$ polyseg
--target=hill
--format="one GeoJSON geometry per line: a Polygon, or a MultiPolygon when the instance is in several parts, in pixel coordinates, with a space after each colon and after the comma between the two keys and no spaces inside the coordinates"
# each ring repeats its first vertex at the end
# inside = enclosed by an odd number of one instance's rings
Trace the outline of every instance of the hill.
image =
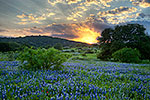
{"type": "Polygon", "coordinates": [[[88,44],[80,42],[77,42],[73,41],[60,38],[58,38],[47,36],[27,36],[25,37],[15,37],[17,38],[11,37],[0,37],[0,42],[16,42],[20,44],[29,46],[38,47],[47,47],[47,46],[49,47],[54,46],[54,45],[59,43],[63,46],[70,46],[72,47],[80,44],[81,45],[88,45],[88,44]]]}

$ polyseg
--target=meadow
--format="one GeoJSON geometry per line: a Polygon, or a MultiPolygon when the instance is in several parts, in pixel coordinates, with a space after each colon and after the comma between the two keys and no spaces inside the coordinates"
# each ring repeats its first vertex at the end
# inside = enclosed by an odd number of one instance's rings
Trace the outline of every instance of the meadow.
{"type": "Polygon", "coordinates": [[[107,62],[95,60],[95,56],[90,54],[86,57],[90,59],[69,59],[67,62],[63,63],[64,69],[60,70],[43,70],[31,71],[18,68],[22,64],[18,61],[0,61],[0,98],[3,100],[31,100],[150,100],[150,65],[146,64],[131,64],[125,63],[107,62]]]}

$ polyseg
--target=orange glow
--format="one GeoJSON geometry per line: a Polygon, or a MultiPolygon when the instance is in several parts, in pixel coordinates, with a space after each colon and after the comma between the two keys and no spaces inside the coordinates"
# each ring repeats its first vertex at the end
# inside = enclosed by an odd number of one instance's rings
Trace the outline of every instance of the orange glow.
{"type": "Polygon", "coordinates": [[[100,33],[97,32],[93,29],[95,28],[91,28],[87,26],[81,26],[75,30],[77,30],[77,32],[78,38],[72,39],[73,41],[77,41],[86,43],[90,44],[97,43],[98,42],[96,38],[101,35],[100,34],[100,33]]]}

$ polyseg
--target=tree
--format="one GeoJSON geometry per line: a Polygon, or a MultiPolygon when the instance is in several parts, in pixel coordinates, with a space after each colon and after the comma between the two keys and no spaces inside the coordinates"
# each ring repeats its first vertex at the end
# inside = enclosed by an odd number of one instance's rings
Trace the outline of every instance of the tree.
{"type": "Polygon", "coordinates": [[[126,24],[128,25],[123,25],[119,26],[117,25],[114,29],[108,28],[103,31],[100,38],[99,36],[98,38],[99,42],[102,49],[102,50],[101,54],[98,54],[102,57],[97,57],[103,59],[104,54],[105,55],[104,60],[109,60],[107,59],[111,58],[112,53],[114,53],[116,51],[125,47],[134,48],[132,49],[137,48],[139,50],[142,56],[140,57],[143,59],[150,59],[150,53],[147,52],[150,50],[150,35],[149,37],[146,33],[145,35],[145,30],[146,30],[143,25],[135,24],[126,24]],[[144,50],[145,49],[147,50],[144,50]]]}
{"type": "Polygon", "coordinates": [[[63,48],[62,44],[60,43],[56,43],[54,46],[55,49],[62,50],[63,48]]]}
{"type": "Polygon", "coordinates": [[[15,42],[0,42],[0,52],[2,52],[15,51],[21,49],[21,45],[15,42]]]}

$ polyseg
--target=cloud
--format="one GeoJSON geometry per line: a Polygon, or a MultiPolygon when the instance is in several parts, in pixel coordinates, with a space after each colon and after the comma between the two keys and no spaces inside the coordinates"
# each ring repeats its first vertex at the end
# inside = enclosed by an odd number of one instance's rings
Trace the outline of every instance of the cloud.
{"type": "MultiPolygon", "coordinates": [[[[17,24],[24,26],[24,27],[28,25],[32,26],[35,25],[44,25],[46,23],[50,24],[57,23],[70,23],[77,22],[86,21],[91,18],[91,13],[95,15],[98,13],[96,12],[102,8],[104,9],[106,7],[110,7],[112,6],[108,4],[114,0],[47,0],[49,7],[46,8],[46,11],[43,10],[42,13],[37,12],[28,14],[23,13],[19,15],[15,16],[19,19],[18,20],[17,24]]],[[[102,19],[99,18],[98,20],[102,20],[100,21],[102,22],[103,17],[102,19]]]]}
{"type": "Polygon", "coordinates": [[[140,13],[138,13],[138,16],[142,18],[146,18],[146,17],[150,18],[150,14],[140,13]]]}
{"type": "Polygon", "coordinates": [[[77,3],[83,1],[81,0],[66,0],[68,3],[69,4],[77,3]]]}
{"type": "Polygon", "coordinates": [[[93,5],[99,5],[100,4],[106,7],[110,7],[111,6],[107,4],[111,2],[114,0],[48,0],[48,3],[53,6],[54,6],[59,3],[64,4],[69,4],[67,5],[75,4],[88,6],[95,4],[93,5]]]}
{"type": "Polygon", "coordinates": [[[137,13],[137,20],[135,21],[145,21],[150,22],[150,14],[144,13],[137,13]]]}
{"type": "Polygon", "coordinates": [[[86,1],[82,3],[79,5],[83,5],[91,7],[92,5],[96,6],[95,5],[102,8],[109,7],[110,7],[112,6],[107,3],[109,3],[113,1],[114,0],[84,0],[86,1]]]}
{"type": "Polygon", "coordinates": [[[110,7],[112,6],[107,4],[113,1],[114,0],[100,0],[102,4],[106,7],[110,7]]]}
{"type": "Polygon", "coordinates": [[[121,7],[105,11],[101,12],[99,12],[97,16],[97,20],[105,23],[116,24],[125,23],[127,21],[132,20],[138,17],[137,13],[138,11],[138,9],[134,7],[122,7],[121,5],[121,7]]]}
{"type": "Polygon", "coordinates": [[[48,3],[53,6],[54,6],[59,3],[63,3],[62,4],[66,3],[65,0],[48,0],[48,3]]]}
{"type": "Polygon", "coordinates": [[[24,18],[28,16],[24,14],[20,15],[15,16],[19,18],[24,18]]]}
{"type": "Polygon", "coordinates": [[[20,19],[20,23],[19,21],[18,24],[23,25],[36,23],[37,24],[41,24],[42,22],[41,21],[45,20],[50,17],[55,15],[55,13],[51,13],[53,12],[49,13],[45,13],[41,15],[35,15],[31,14],[27,15],[24,14],[15,16],[20,19]]]}
{"type": "Polygon", "coordinates": [[[114,0],[48,0],[48,3],[54,7],[58,8],[60,10],[61,7],[62,9],[62,6],[66,6],[70,8],[66,9],[68,12],[69,10],[69,14],[66,14],[64,10],[63,14],[66,15],[64,20],[66,19],[68,21],[78,22],[80,20],[86,19],[85,18],[88,14],[89,16],[90,11],[91,12],[95,13],[95,11],[99,10],[99,9],[107,7],[111,7],[112,6],[107,3],[109,3],[113,1],[114,0]]]}
{"type": "Polygon", "coordinates": [[[143,7],[141,8],[145,8],[150,7],[150,0],[129,0],[131,1],[133,5],[143,7]]]}
{"type": "Polygon", "coordinates": [[[42,29],[38,29],[32,28],[28,30],[27,31],[27,32],[34,33],[39,33],[40,34],[45,33],[42,29]]]}
{"type": "Polygon", "coordinates": [[[97,13],[99,14],[97,15],[105,17],[104,16],[106,17],[109,16],[119,16],[124,15],[138,11],[137,10],[137,8],[131,7],[132,8],[126,7],[122,7],[121,5],[121,7],[110,10],[102,12],[97,13]]]}
{"type": "Polygon", "coordinates": [[[52,34],[49,32],[48,33],[44,31],[40,28],[32,27],[34,28],[30,28],[16,29],[7,29],[6,31],[0,32],[0,36],[13,37],[25,36],[38,35],[36,36],[40,35],[44,35],[49,36],[52,34]]]}
{"type": "Polygon", "coordinates": [[[78,18],[81,17],[79,18],[83,17],[83,15],[84,11],[75,11],[77,12],[72,12],[72,13],[68,18],[67,16],[67,20],[77,21],[78,18]]]}
{"type": "Polygon", "coordinates": [[[7,30],[1,29],[0,28],[0,32],[7,32],[7,30]]]}

